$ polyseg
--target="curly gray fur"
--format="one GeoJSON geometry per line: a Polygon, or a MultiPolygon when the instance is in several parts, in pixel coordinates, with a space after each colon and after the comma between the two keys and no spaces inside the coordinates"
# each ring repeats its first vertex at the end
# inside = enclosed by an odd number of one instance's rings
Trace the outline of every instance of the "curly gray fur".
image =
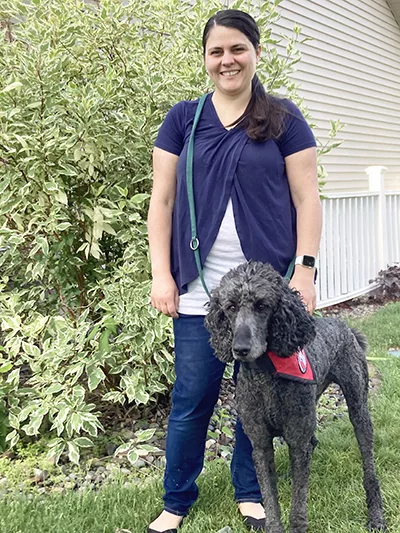
{"type": "Polygon", "coordinates": [[[314,371],[316,384],[301,383],[273,376],[248,365],[240,365],[236,392],[239,415],[253,446],[253,456],[266,510],[266,532],[271,533],[284,533],[279,507],[272,441],[274,436],[283,436],[289,448],[292,478],[292,503],[290,515],[290,533],[305,533],[308,527],[307,510],[307,499],[309,475],[312,453],[316,443],[316,404],[321,394],[332,381],[342,388],[362,456],[364,479],[369,519],[368,526],[370,530],[386,531],[379,484],[375,471],[373,453],[373,430],[367,402],[368,390],[368,371],[365,354],[367,343],[365,338],[359,331],[349,329],[343,321],[332,319],[315,319],[308,315],[299,297],[270,265],[251,262],[241,265],[224,276],[218,288],[213,290],[206,322],[211,335],[211,343],[218,358],[226,362],[234,359],[244,362],[255,361],[268,350],[272,350],[282,357],[288,357],[299,349],[305,348],[314,371]]]}

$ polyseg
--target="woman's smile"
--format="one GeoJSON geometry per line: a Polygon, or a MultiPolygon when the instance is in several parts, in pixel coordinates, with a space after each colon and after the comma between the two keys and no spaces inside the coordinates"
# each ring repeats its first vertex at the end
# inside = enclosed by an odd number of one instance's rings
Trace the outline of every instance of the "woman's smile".
{"type": "Polygon", "coordinates": [[[232,77],[236,75],[241,71],[239,70],[234,70],[230,71],[225,71],[221,72],[221,76],[222,75],[225,77],[232,77]]]}

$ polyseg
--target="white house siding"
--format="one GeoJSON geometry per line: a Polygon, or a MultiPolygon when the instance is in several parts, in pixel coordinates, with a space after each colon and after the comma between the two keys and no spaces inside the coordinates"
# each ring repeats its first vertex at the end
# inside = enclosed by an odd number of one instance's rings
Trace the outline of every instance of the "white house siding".
{"type": "Polygon", "coordinates": [[[327,139],[331,120],[340,119],[346,126],[338,136],[345,142],[325,157],[323,161],[328,172],[326,192],[356,191],[369,189],[365,168],[372,165],[386,166],[386,190],[400,190],[400,28],[386,0],[283,0],[280,6],[282,17],[274,28],[275,34],[285,33],[290,34],[295,22],[303,28],[302,34],[313,39],[301,45],[302,59],[293,75],[294,80],[301,84],[300,94],[304,99],[313,120],[317,125],[316,136],[324,143],[327,139]]]}

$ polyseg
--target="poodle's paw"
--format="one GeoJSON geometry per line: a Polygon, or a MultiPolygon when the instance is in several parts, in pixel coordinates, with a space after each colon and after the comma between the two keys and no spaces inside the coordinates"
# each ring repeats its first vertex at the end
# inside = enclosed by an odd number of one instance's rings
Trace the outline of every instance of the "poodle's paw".
{"type": "Polygon", "coordinates": [[[367,526],[368,530],[372,533],[380,531],[381,532],[387,532],[388,528],[384,518],[380,517],[376,519],[370,519],[367,526]]]}
{"type": "Polygon", "coordinates": [[[308,526],[301,526],[303,527],[299,527],[293,528],[293,526],[290,530],[290,533],[306,533],[308,530],[308,526]]]}
{"type": "Polygon", "coordinates": [[[307,511],[306,509],[300,514],[292,516],[290,523],[290,533],[307,533],[308,529],[308,524],[307,511]]]}

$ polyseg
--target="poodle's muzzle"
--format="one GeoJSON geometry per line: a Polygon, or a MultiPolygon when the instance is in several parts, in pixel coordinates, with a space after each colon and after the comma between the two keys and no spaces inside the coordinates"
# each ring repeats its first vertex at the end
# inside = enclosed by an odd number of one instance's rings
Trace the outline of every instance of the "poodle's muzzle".
{"type": "Polygon", "coordinates": [[[253,314],[242,312],[240,310],[232,327],[233,336],[232,349],[232,354],[235,360],[250,362],[250,361],[254,361],[265,353],[267,349],[267,343],[264,337],[265,333],[265,328],[262,322],[259,325],[253,314]]]}

